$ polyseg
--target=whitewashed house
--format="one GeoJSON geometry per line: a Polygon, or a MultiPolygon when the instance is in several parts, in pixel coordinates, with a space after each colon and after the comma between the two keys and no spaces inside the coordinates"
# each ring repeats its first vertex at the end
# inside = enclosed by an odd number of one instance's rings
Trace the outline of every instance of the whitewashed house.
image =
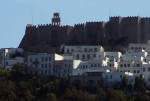
{"type": "Polygon", "coordinates": [[[37,54],[29,55],[28,56],[28,64],[27,62],[28,66],[28,73],[31,74],[48,75],[53,76],[54,74],[54,62],[58,60],[63,60],[63,57],[61,55],[55,54],[38,53],[37,54]]]}

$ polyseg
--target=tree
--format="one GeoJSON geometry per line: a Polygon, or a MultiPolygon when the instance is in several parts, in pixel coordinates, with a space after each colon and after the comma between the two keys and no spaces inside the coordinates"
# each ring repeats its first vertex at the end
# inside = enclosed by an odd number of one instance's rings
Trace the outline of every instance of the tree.
{"type": "Polygon", "coordinates": [[[123,91],[127,92],[125,91],[127,91],[128,83],[128,78],[125,76],[124,75],[121,81],[121,83],[123,91]]]}
{"type": "Polygon", "coordinates": [[[49,101],[57,101],[56,95],[53,93],[48,93],[48,96],[47,94],[49,101]]]}
{"type": "Polygon", "coordinates": [[[146,89],[145,85],[146,87],[145,83],[146,84],[145,80],[141,74],[140,76],[135,78],[135,82],[134,87],[139,93],[144,93],[142,94],[146,93],[146,89]]]}

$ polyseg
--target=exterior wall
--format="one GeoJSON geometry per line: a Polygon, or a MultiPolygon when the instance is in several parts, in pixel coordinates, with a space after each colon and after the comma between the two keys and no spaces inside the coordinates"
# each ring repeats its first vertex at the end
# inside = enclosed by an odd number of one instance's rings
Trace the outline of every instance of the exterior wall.
{"type": "Polygon", "coordinates": [[[131,43],[133,44],[129,44],[129,49],[137,50],[142,49],[149,53],[150,53],[150,44],[141,44],[131,43]]]}
{"type": "Polygon", "coordinates": [[[115,59],[115,61],[119,61],[119,60],[122,55],[122,53],[118,52],[105,52],[105,57],[107,57],[111,60],[110,61],[115,59]]]}
{"type": "Polygon", "coordinates": [[[64,49],[64,54],[72,54],[74,52],[103,52],[104,50],[102,46],[65,46],[64,49]]]}
{"type": "Polygon", "coordinates": [[[28,58],[28,66],[29,74],[34,74],[49,75],[54,75],[54,67],[55,55],[53,54],[44,54],[40,53],[42,54],[29,55],[28,58]]]}
{"type": "Polygon", "coordinates": [[[133,73],[127,72],[122,73],[120,72],[106,72],[108,73],[104,73],[103,72],[102,77],[106,83],[108,85],[112,85],[119,82],[121,83],[122,78],[125,76],[126,76],[128,80],[128,84],[129,83],[133,85],[134,84],[135,76],[134,77],[133,73]]]}
{"type": "Polygon", "coordinates": [[[60,61],[55,61],[55,74],[57,77],[70,76],[73,74],[73,69],[76,69],[80,63],[80,61],[78,60],[58,60],[60,61]]]}

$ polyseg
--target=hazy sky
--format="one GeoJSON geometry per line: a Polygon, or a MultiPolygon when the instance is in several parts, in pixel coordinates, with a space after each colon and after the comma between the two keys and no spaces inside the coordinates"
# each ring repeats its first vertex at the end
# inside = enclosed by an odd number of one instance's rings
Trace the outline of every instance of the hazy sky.
{"type": "Polygon", "coordinates": [[[36,24],[47,24],[51,23],[52,14],[55,12],[59,12],[61,17],[61,21],[63,25],[73,25],[76,23],[84,23],[87,21],[108,21],[109,19],[109,15],[112,16],[119,16],[117,15],[124,16],[137,16],[138,14],[145,17],[146,16],[150,17],[150,0],[0,0],[0,48],[17,47],[18,47],[19,44],[24,35],[26,25],[31,23],[36,24]]]}

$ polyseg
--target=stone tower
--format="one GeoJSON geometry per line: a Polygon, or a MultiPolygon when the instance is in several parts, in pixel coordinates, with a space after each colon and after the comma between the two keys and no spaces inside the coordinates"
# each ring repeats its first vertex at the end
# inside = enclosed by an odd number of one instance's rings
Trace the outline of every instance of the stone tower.
{"type": "Polygon", "coordinates": [[[52,25],[60,25],[60,18],[59,13],[54,13],[53,16],[52,21],[52,25]]]}

